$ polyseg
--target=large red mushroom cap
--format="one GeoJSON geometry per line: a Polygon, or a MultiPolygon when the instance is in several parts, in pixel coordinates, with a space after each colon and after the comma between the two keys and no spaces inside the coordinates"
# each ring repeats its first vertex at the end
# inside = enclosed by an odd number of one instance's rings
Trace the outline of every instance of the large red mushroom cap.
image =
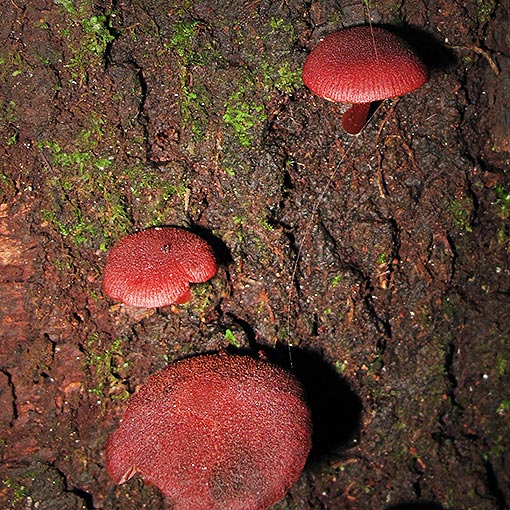
{"type": "MultiPolygon", "coordinates": [[[[328,36],[318,43],[306,59],[303,70],[303,81],[310,90],[319,96],[332,101],[366,105],[363,109],[368,113],[368,106],[371,102],[399,96],[410,92],[423,85],[428,79],[428,70],[421,60],[403,40],[393,33],[380,27],[359,26],[342,30],[328,36]]],[[[351,122],[346,121],[348,129],[351,122]]],[[[361,126],[366,122],[366,115],[361,126]]]]}
{"type": "Polygon", "coordinates": [[[103,288],[107,296],[131,306],[144,307],[159,307],[174,303],[186,303],[190,298],[189,282],[198,283],[207,281],[215,275],[218,269],[213,250],[205,240],[193,233],[183,229],[171,227],[162,227],[149,229],[130,235],[118,241],[109,254],[104,271],[103,288]]]}
{"type": "Polygon", "coordinates": [[[123,483],[138,472],[145,481],[153,484],[169,497],[174,510],[263,510],[282,498],[301,473],[311,446],[311,418],[301,386],[295,377],[285,370],[266,361],[245,356],[220,353],[199,356],[178,361],[148,378],[146,384],[130,399],[119,428],[108,437],[106,449],[107,470],[116,483],[123,483]]]}

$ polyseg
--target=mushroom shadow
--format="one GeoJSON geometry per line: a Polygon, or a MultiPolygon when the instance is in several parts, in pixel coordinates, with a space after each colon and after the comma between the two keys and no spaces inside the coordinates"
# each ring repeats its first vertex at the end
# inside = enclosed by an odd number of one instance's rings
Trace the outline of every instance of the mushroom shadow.
{"type": "Polygon", "coordinates": [[[209,244],[213,250],[219,265],[227,266],[233,262],[232,256],[226,244],[220,239],[212,234],[210,230],[201,226],[194,224],[188,227],[176,225],[158,225],[158,227],[165,227],[182,228],[183,230],[187,230],[199,236],[209,244]]]}
{"type": "Polygon", "coordinates": [[[435,69],[445,70],[450,69],[456,66],[458,60],[454,52],[435,36],[424,30],[413,26],[396,27],[391,25],[379,25],[402,38],[415,52],[430,70],[435,69]]]}
{"type": "Polygon", "coordinates": [[[290,348],[286,345],[278,345],[275,350],[265,352],[268,359],[291,370],[303,385],[307,394],[313,422],[313,443],[308,462],[314,462],[338,453],[352,445],[359,435],[361,412],[362,408],[361,401],[348,384],[337,372],[334,368],[327,364],[318,353],[311,350],[295,348],[290,348]]]}
{"type": "Polygon", "coordinates": [[[213,250],[217,258],[218,264],[225,266],[229,265],[233,262],[233,258],[230,251],[225,243],[220,239],[212,234],[210,230],[196,225],[193,225],[190,230],[205,239],[209,243],[213,250]]]}
{"type": "Polygon", "coordinates": [[[442,510],[443,506],[434,503],[416,502],[410,503],[401,503],[387,508],[387,510],[442,510]]]}

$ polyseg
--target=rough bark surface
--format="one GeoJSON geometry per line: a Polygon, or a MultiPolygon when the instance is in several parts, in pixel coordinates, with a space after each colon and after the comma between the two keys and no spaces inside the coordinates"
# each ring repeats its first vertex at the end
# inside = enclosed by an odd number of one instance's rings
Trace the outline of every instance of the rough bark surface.
{"type": "Polygon", "coordinates": [[[510,310],[510,45],[508,0],[432,1],[280,1],[32,0],[5,0],[0,7],[0,507],[7,509],[163,509],[164,497],[135,478],[119,487],[105,473],[104,444],[123,412],[126,398],[151,374],[182,356],[231,348],[261,351],[293,369],[307,387],[315,420],[314,449],[303,475],[276,510],[395,508],[410,502],[422,508],[508,509],[510,505],[510,310]],[[316,98],[302,84],[300,74],[305,57],[321,37],[340,28],[369,22],[392,27],[416,49],[432,71],[429,82],[411,94],[382,103],[358,138],[347,136],[340,128],[340,115],[347,108],[316,98]],[[121,236],[152,225],[187,226],[213,243],[222,267],[213,281],[193,286],[190,303],[153,310],[132,309],[109,301],[101,292],[101,277],[108,250],[121,236]]]}

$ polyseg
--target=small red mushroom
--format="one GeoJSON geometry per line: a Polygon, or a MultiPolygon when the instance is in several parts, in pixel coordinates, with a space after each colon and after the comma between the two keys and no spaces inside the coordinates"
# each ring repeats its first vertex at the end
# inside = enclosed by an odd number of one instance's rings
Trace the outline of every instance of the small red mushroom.
{"type": "Polygon", "coordinates": [[[130,399],[119,428],[109,436],[106,447],[107,470],[115,483],[123,483],[137,473],[147,482],[156,486],[168,497],[173,510],[263,510],[282,498],[299,477],[311,446],[311,416],[300,384],[291,373],[269,362],[247,356],[220,353],[203,355],[178,361],[149,377],[145,385],[130,399]]]}
{"type": "Polygon", "coordinates": [[[207,281],[215,275],[218,269],[213,251],[207,242],[195,234],[184,229],[171,227],[150,228],[128,236],[118,241],[109,254],[104,271],[103,288],[106,295],[111,298],[135,307],[159,307],[174,303],[184,303],[190,300],[189,282],[198,283],[207,281]]]}
{"type": "Polygon", "coordinates": [[[342,117],[342,127],[350,134],[358,134],[366,123],[372,102],[403,95],[420,87],[428,80],[428,71],[425,65],[407,44],[394,33],[380,27],[360,26],[345,29],[330,35],[319,42],[306,59],[302,74],[305,85],[317,95],[331,101],[353,104],[342,117]]]}

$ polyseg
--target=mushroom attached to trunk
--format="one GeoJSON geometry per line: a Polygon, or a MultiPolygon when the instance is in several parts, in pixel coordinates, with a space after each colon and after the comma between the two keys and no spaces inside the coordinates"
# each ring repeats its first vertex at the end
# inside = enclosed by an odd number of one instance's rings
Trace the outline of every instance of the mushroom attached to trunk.
{"type": "Polygon", "coordinates": [[[128,236],[118,241],[109,254],[104,271],[103,288],[106,296],[132,306],[143,307],[159,307],[174,303],[184,303],[190,300],[190,282],[195,283],[205,282],[214,276],[218,269],[213,250],[205,240],[191,232],[180,228],[168,227],[147,229],[128,236]]]}
{"type": "Polygon", "coordinates": [[[333,102],[352,103],[351,108],[346,111],[342,118],[342,126],[347,133],[358,134],[366,123],[372,102],[400,96],[419,88],[428,80],[428,71],[424,63],[402,39],[390,31],[379,27],[360,26],[345,29],[329,35],[318,43],[306,59],[303,70],[303,80],[306,86],[317,95],[333,102]]]}
{"type": "Polygon", "coordinates": [[[106,448],[107,470],[116,483],[123,483],[137,473],[161,490],[171,501],[173,510],[263,510],[282,498],[301,473],[311,446],[311,417],[300,384],[294,376],[282,368],[265,361],[247,356],[220,353],[196,356],[178,361],[148,378],[146,384],[130,399],[119,428],[109,436],[106,448]]]}

